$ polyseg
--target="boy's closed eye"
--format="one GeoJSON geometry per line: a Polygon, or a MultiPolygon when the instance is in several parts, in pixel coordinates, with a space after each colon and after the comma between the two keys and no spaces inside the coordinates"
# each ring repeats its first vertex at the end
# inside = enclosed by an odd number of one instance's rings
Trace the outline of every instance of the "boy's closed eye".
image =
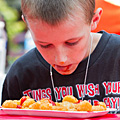
{"type": "Polygon", "coordinates": [[[45,45],[41,45],[40,43],[41,48],[48,48],[52,46],[52,44],[45,45]]]}
{"type": "MultiPolygon", "coordinates": [[[[73,39],[67,40],[65,43],[65,45],[70,46],[74,46],[78,44],[81,39],[82,38],[75,38],[73,39]]],[[[40,47],[43,48],[48,48],[53,46],[53,44],[51,44],[44,42],[39,42],[40,47]]]]}
{"type": "Polygon", "coordinates": [[[65,43],[70,46],[76,45],[79,41],[80,40],[75,40],[77,41],[65,42],[65,43]]]}
{"type": "MultiPolygon", "coordinates": [[[[65,44],[69,46],[73,46],[77,44],[79,41],[78,39],[77,41],[73,42],[65,42],[65,44]]],[[[43,45],[41,44],[39,45],[43,48],[48,48],[52,46],[52,44],[43,45]]]]}

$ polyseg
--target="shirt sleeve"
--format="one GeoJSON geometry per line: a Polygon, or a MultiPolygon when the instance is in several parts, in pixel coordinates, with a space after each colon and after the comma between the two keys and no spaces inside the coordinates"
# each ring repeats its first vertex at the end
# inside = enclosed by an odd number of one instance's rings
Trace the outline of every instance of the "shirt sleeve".
{"type": "Polygon", "coordinates": [[[20,65],[15,63],[14,65],[13,63],[13,65],[10,69],[6,76],[5,80],[3,84],[2,95],[2,99],[1,104],[6,100],[16,100],[21,98],[22,94],[21,87],[20,89],[20,84],[19,84],[22,79],[22,77],[21,72],[22,74],[21,66],[20,65]]]}

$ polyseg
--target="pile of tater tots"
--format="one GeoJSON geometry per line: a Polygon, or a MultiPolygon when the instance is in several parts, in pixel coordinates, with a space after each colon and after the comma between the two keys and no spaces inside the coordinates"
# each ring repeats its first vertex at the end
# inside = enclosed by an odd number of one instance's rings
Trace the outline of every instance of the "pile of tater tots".
{"type": "Polygon", "coordinates": [[[35,100],[27,96],[23,96],[20,100],[6,100],[2,105],[3,108],[9,108],[24,109],[28,109],[45,110],[51,110],[68,111],[90,111],[88,112],[93,111],[104,111],[106,110],[106,106],[104,102],[98,102],[94,105],[90,105],[92,104],[86,100],[82,101],[83,100],[78,100],[78,99],[71,95],[68,95],[63,98],[62,102],[54,102],[51,100],[47,98],[43,98],[39,101],[36,102],[35,100]]]}

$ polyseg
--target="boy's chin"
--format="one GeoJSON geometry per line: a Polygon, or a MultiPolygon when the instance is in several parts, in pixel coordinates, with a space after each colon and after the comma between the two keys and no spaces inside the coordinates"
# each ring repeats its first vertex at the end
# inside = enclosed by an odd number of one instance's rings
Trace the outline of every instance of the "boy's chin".
{"type": "Polygon", "coordinates": [[[70,75],[71,74],[77,69],[78,65],[76,64],[72,64],[74,65],[70,65],[68,68],[64,69],[57,69],[57,67],[53,67],[59,74],[64,75],[70,75]]]}
{"type": "Polygon", "coordinates": [[[63,72],[61,71],[56,70],[59,74],[64,75],[68,75],[72,74],[75,70],[72,70],[70,71],[71,70],[63,72]]]}

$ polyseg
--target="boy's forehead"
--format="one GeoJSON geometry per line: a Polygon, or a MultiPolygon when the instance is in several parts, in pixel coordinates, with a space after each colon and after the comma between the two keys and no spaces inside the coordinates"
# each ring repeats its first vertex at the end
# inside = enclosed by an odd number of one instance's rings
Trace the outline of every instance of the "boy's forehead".
{"type": "Polygon", "coordinates": [[[78,26],[83,26],[85,24],[84,20],[80,18],[78,20],[77,18],[75,19],[71,18],[71,19],[68,20],[68,19],[64,21],[62,21],[62,22],[58,24],[53,26],[53,25],[48,24],[45,22],[41,20],[36,19],[32,19],[28,20],[28,25],[30,29],[34,30],[38,31],[36,30],[40,30],[43,31],[41,30],[46,31],[54,31],[55,30],[56,32],[56,28],[58,30],[63,30],[63,28],[65,32],[65,30],[68,31],[71,29],[78,29],[78,26]]]}
{"type": "Polygon", "coordinates": [[[82,36],[85,28],[87,24],[85,24],[83,19],[73,19],[72,21],[70,20],[63,21],[63,22],[56,26],[51,26],[48,24],[42,21],[37,19],[38,20],[34,19],[30,19],[29,21],[28,19],[29,23],[30,29],[32,33],[35,38],[35,39],[39,40],[40,39],[44,41],[48,41],[47,42],[51,39],[51,40],[55,39],[59,37],[59,40],[63,41],[66,40],[74,38],[77,38],[82,36]]]}
{"type": "Polygon", "coordinates": [[[58,23],[54,25],[52,25],[44,21],[39,18],[40,19],[36,19],[32,17],[31,19],[31,17],[27,17],[28,26],[31,26],[31,24],[33,28],[33,26],[36,27],[37,30],[38,26],[39,23],[39,26],[44,27],[42,28],[47,27],[48,27],[52,29],[56,28],[65,27],[69,27],[70,28],[80,24],[81,23],[82,24],[86,24],[85,16],[83,12],[80,10],[75,10],[73,14],[68,16],[66,19],[62,20],[58,23]]]}

